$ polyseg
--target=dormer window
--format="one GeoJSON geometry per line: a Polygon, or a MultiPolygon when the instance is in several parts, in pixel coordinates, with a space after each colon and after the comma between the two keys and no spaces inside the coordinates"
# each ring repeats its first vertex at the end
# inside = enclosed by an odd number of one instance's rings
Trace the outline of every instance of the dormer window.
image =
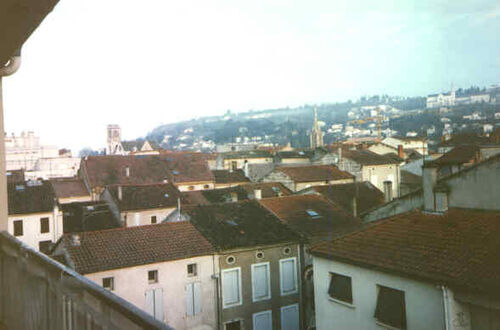
{"type": "Polygon", "coordinates": [[[321,218],[321,215],[317,212],[315,210],[309,209],[305,211],[307,212],[306,213],[313,219],[317,219],[321,218]]]}

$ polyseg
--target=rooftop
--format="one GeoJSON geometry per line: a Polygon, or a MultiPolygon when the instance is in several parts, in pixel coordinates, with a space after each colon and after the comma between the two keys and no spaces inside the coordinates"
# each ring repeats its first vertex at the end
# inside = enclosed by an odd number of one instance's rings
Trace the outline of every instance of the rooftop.
{"type": "Polygon", "coordinates": [[[119,187],[117,186],[113,186],[108,188],[115,202],[118,204],[120,211],[151,209],[176,207],[181,193],[178,190],[173,184],[168,183],[166,184],[138,185],[128,185],[119,187]],[[122,196],[121,201],[118,197],[118,189],[122,189],[122,196]]]}
{"type": "Polygon", "coordinates": [[[292,195],[287,197],[263,199],[259,201],[262,205],[272,212],[292,228],[312,241],[322,240],[334,237],[339,237],[362,227],[360,220],[353,217],[342,208],[330,202],[322,196],[316,195],[292,195]]]}
{"type": "Polygon", "coordinates": [[[84,196],[88,196],[90,195],[82,179],[76,178],[55,178],[49,180],[50,184],[51,184],[57,198],[79,197],[84,196]]]}
{"type": "Polygon", "coordinates": [[[294,243],[300,241],[300,236],[287,226],[281,222],[278,218],[256,201],[252,200],[232,203],[215,204],[192,207],[186,206],[184,210],[190,218],[191,223],[219,250],[224,250],[238,248],[245,248],[284,243],[294,243]]]}
{"type": "Polygon", "coordinates": [[[424,213],[418,210],[379,221],[365,229],[335,240],[318,244],[311,250],[314,255],[396,274],[467,289],[477,290],[487,293],[500,292],[500,227],[500,211],[493,212],[464,209],[451,209],[443,215],[424,213]]]}
{"type": "Polygon", "coordinates": [[[52,187],[48,181],[28,181],[24,183],[12,183],[8,184],[8,209],[9,215],[18,214],[25,214],[47,212],[52,212],[55,202],[55,196],[52,187]]]}
{"type": "Polygon", "coordinates": [[[161,262],[170,261],[198,256],[209,255],[213,253],[213,246],[188,222],[179,222],[175,223],[164,223],[158,224],[80,233],[79,238],[79,244],[75,244],[74,234],[65,234],[56,245],[63,244],[77,272],[84,274],[161,262]]]}
{"type": "Polygon", "coordinates": [[[439,158],[434,161],[437,164],[441,166],[445,165],[458,164],[463,164],[468,163],[475,160],[479,160],[480,154],[480,147],[476,145],[459,145],[454,148],[439,158]]]}
{"type": "Polygon", "coordinates": [[[312,165],[308,166],[280,167],[275,169],[285,174],[289,177],[296,182],[313,182],[317,181],[338,180],[351,179],[354,177],[347,172],[339,170],[336,166],[332,165],[312,165]]]}
{"type": "Polygon", "coordinates": [[[220,153],[219,155],[224,159],[231,159],[252,158],[272,158],[271,152],[270,152],[266,150],[249,150],[245,151],[240,151],[234,152],[220,153]]]}
{"type": "Polygon", "coordinates": [[[394,164],[398,164],[402,161],[400,159],[390,155],[380,155],[375,153],[368,150],[342,150],[342,158],[346,158],[351,160],[359,164],[364,165],[383,165],[394,164]]]}
{"type": "Polygon", "coordinates": [[[166,153],[161,155],[162,159],[166,160],[166,163],[169,170],[169,177],[172,183],[195,182],[201,182],[214,181],[214,177],[208,166],[207,159],[204,153],[194,153],[174,152],[172,153],[166,153]]]}
{"type": "Polygon", "coordinates": [[[212,173],[215,179],[215,184],[236,183],[247,182],[250,180],[249,179],[245,177],[244,172],[241,170],[236,170],[232,171],[226,170],[212,170],[212,173]]]}

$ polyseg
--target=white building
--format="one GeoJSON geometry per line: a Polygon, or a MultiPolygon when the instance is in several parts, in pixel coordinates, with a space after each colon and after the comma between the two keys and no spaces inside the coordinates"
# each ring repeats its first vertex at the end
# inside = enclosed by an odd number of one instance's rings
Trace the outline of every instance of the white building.
{"type": "Polygon", "coordinates": [[[390,146],[397,149],[401,145],[404,150],[411,149],[415,150],[422,155],[428,155],[428,143],[421,137],[411,136],[413,137],[388,137],[382,140],[382,143],[390,146]]]}
{"type": "Polygon", "coordinates": [[[210,243],[188,222],[153,225],[88,232],[81,236],[69,234],[64,236],[57,244],[54,250],[54,255],[59,256],[68,264],[74,266],[75,270],[94,282],[149,313],[157,319],[167,323],[175,329],[217,329],[217,307],[216,283],[212,276],[216,270],[218,260],[210,243]]]}

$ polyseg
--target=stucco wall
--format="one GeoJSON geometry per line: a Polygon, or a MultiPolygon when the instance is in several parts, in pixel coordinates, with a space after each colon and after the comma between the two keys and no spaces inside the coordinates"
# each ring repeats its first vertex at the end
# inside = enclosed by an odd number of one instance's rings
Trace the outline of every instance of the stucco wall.
{"type": "Polygon", "coordinates": [[[442,292],[439,287],[430,284],[419,282],[401,277],[370,270],[321,258],[314,257],[314,281],[317,330],[342,329],[387,329],[377,325],[374,315],[377,299],[377,284],[404,291],[405,294],[407,329],[431,329],[435,330],[444,329],[444,318],[442,292]],[[336,273],[351,277],[352,283],[353,305],[349,306],[329,299],[328,290],[331,271],[336,273]]]}
{"type": "Polygon", "coordinates": [[[243,169],[246,162],[249,164],[260,164],[273,163],[273,158],[269,157],[265,157],[261,158],[252,158],[244,159],[246,158],[230,159],[224,159],[223,162],[223,168],[221,169],[225,169],[227,170],[231,169],[231,165],[233,161],[236,161],[237,165],[237,169],[243,169]]]}
{"type": "Polygon", "coordinates": [[[310,187],[317,186],[329,185],[342,184],[351,183],[355,181],[352,177],[351,179],[337,180],[322,181],[310,182],[299,182],[295,183],[293,191],[296,192],[310,187]]]}
{"type": "Polygon", "coordinates": [[[178,188],[178,190],[182,192],[187,191],[194,191],[203,190],[214,189],[215,184],[213,183],[215,182],[207,182],[209,181],[201,183],[196,184],[186,183],[175,183],[174,181],[174,185],[178,188]]]}
{"type": "Polygon", "coordinates": [[[381,191],[384,192],[384,181],[388,180],[392,181],[393,197],[399,197],[400,171],[400,165],[392,164],[390,165],[367,165],[362,167],[362,174],[361,181],[368,181],[370,182],[381,191]]]}
{"type": "Polygon", "coordinates": [[[8,232],[12,235],[14,235],[14,221],[19,220],[23,220],[23,236],[17,236],[15,237],[38,251],[40,241],[49,241],[56,242],[61,237],[63,230],[63,216],[61,211],[56,208],[55,212],[40,213],[19,215],[9,215],[8,220],[8,232]],[[41,228],[40,219],[45,217],[49,218],[49,233],[41,233],[41,228]]]}
{"type": "MultiPolygon", "coordinates": [[[[252,314],[260,312],[270,310],[272,311],[273,329],[281,329],[280,307],[299,304],[300,298],[300,268],[299,247],[296,243],[287,245],[244,251],[223,254],[219,256],[220,270],[241,267],[242,304],[240,305],[227,308],[223,308],[221,303],[222,319],[222,324],[229,321],[236,320],[243,320],[243,329],[253,329],[253,323],[252,314]],[[252,295],[252,288],[251,265],[269,261],[270,269],[271,299],[255,302],[253,302],[252,295]],[[296,257],[297,259],[297,274],[298,292],[295,294],[281,296],[280,287],[280,271],[279,260],[296,257]],[[228,256],[234,256],[237,260],[232,264],[228,264],[226,260],[228,256]],[[257,260],[256,251],[264,251],[264,258],[257,260]],[[283,250],[284,246],[292,248],[290,254],[284,254],[283,250]]],[[[301,309],[299,306],[299,316],[301,309]]]]}
{"type": "MultiPolygon", "coordinates": [[[[163,309],[164,321],[175,329],[217,329],[215,283],[212,278],[214,263],[212,255],[192,258],[146,265],[89,274],[84,275],[97,284],[102,285],[102,278],[114,276],[114,293],[142,309],[146,308],[145,294],[146,290],[163,288],[163,309]],[[201,314],[193,316],[186,316],[186,296],[185,285],[194,282],[201,282],[202,308],[201,314]],[[187,277],[187,265],[191,263],[197,263],[198,277],[187,277]],[[148,270],[158,270],[158,283],[148,284],[148,270]]],[[[217,262],[217,256],[214,261],[217,262]]]]}
{"type": "Polygon", "coordinates": [[[140,225],[150,225],[152,216],[157,216],[156,222],[157,224],[161,223],[164,219],[176,209],[175,207],[171,208],[165,208],[142,210],[137,210],[127,211],[121,212],[121,219],[123,223],[126,223],[126,226],[129,227],[140,225]]]}

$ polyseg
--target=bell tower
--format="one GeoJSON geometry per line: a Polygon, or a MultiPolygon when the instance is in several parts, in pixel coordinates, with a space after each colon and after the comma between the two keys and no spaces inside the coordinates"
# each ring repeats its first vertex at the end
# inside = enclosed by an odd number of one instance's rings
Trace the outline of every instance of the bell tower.
{"type": "Polygon", "coordinates": [[[112,125],[112,124],[107,126],[107,138],[106,151],[106,155],[120,155],[124,152],[123,151],[121,143],[121,129],[119,125],[112,125]]]}

